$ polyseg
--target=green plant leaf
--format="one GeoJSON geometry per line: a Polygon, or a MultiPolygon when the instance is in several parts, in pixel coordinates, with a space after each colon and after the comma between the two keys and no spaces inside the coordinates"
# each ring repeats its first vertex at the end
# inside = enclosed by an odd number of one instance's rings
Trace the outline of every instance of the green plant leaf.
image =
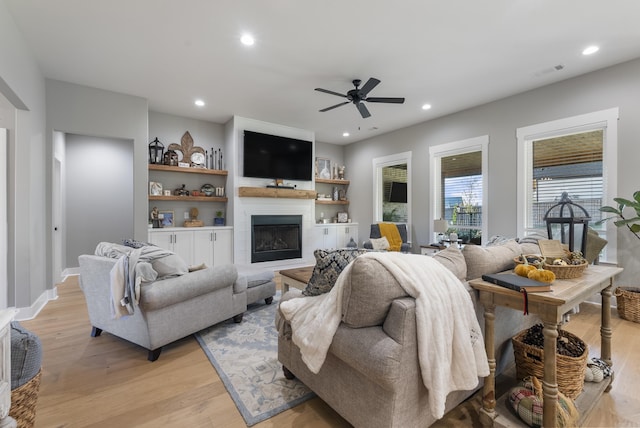
{"type": "Polygon", "coordinates": [[[616,214],[620,215],[621,211],[613,207],[609,206],[604,206],[599,209],[602,212],[606,212],[616,214]]]}
{"type": "Polygon", "coordinates": [[[635,202],[624,198],[614,198],[614,202],[615,201],[622,205],[627,206],[634,206],[635,204],[635,202]]]}

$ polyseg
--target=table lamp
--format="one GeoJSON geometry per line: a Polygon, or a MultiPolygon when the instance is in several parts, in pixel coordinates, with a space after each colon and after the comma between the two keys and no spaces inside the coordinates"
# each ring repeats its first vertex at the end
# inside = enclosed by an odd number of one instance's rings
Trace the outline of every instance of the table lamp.
{"type": "Polygon", "coordinates": [[[441,243],[444,238],[444,234],[448,230],[449,226],[448,221],[445,219],[437,219],[439,220],[434,220],[434,232],[438,234],[438,239],[441,243]]]}

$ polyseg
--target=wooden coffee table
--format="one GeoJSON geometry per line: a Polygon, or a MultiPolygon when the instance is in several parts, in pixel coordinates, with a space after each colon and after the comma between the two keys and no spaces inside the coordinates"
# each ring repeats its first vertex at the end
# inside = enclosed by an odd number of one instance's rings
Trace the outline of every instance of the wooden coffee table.
{"type": "Polygon", "coordinates": [[[290,290],[288,289],[291,287],[297,288],[303,290],[307,285],[311,277],[314,267],[315,266],[309,266],[305,267],[283,270],[279,271],[280,276],[281,274],[282,292],[283,294],[290,290]]]}

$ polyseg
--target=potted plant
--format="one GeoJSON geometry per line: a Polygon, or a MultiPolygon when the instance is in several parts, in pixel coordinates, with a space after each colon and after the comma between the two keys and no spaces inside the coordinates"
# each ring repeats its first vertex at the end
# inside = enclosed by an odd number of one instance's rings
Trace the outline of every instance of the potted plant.
{"type": "Polygon", "coordinates": [[[600,224],[613,219],[614,223],[617,227],[627,227],[640,241],[640,190],[633,193],[633,200],[622,198],[614,198],[614,201],[618,203],[618,207],[606,206],[600,207],[600,211],[606,213],[614,214],[613,216],[602,219],[596,224],[600,224]],[[635,216],[629,218],[625,217],[623,212],[626,207],[629,207],[635,209],[635,216]]]}
{"type": "MultiPolygon", "coordinates": [[[[614,198],[614,201],[618,203],[618,207],[606,206],[600,208],[601,212],[613,214],[613,216],[602,219],[596,224],[600,224],[613,219],[614,223],[617,227],[625,227],[635,235],[640,241],[640,191],[635,191],[633,195],[633,200],[622,198],[614,198]],[[632,208],[635,212],[628,219],[623,212],[626,207],[632,208]]],[[[638,323],[640,323],[640,288],[634,287],[617,287],[614,293],[617,300],[617,306],[618,312],[621,318],[638,323]]]]}
{"type": "Polygon", "coordinates": [[[214,226],[224,226],[224,222],[225,222],[223,211],[219,210],[220,211],[216,211],[214,221],[214,226]]]}

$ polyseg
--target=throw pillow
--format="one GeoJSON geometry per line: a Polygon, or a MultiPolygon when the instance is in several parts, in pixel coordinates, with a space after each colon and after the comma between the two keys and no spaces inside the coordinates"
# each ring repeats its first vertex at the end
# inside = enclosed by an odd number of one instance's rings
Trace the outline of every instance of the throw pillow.
{"type": "Polygon", "coordinates": [[[371,238],[370,241],[374,250],[387,250],[391,247],[387,238],[383,236],[384,237],[378,238],[371,238]]]}
{"type": "Polygon", "coordinates": [[[467,267],[464,255],[457,246],[452,245],[435,254],[433,258],[439,262],[453,273],[456,277],[462,281],[466,280],[467,274],[467,267]]]}
{"type": "Polygon", "coordinates": [[[149,243],[148,243],[141,241],[140,241],[133,239],[124,239],[123,241],[123,245],[129,247],[137,249],[145,246],[154,245],[149,243]]]}
{"type": "Polygon", "coordinates": [[[521,246],[514,240],[509,240],[499,245],[495,245],[484,247],[473,245],[466,245],[462,251],[467,265],[467,278],[470,279],[480,278],[483,274],[490,274],[512,269],[515,264],[513,259],[521,254],[521,246]]]}
{"type": "Polygon", "coordinates": [[[173,254],[153,260],[151,264],[153,268],[157,273],[157,279],[159,280],[177,276],[183,275],[189,272],[189,268],[186,262],[181,257],[176,254],[173,254]]]}
{"type": "Polygon", "coordinates": [[[333,287],[339,275],[347,265],[357,257],[365,252],[364,250],[352,249],[343,249],[330,251],[319,249],[314,251],[316,262],[310,279],[306,287],[303,291],[303,295],[308,296],[317,296],[329,292],[333,287]]]}

